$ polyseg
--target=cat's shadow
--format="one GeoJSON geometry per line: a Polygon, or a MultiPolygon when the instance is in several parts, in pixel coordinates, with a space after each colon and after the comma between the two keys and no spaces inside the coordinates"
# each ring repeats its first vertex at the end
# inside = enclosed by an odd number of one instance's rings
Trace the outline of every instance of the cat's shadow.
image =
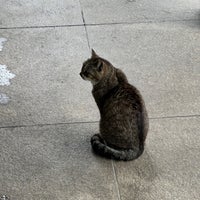
{"type": "Polygon", "coordinates": [[[146,148],[141,156],[137,159],[132,161],[124,162],[114,161],[114,165],[116,169],[116,171],[120,172],[120,173],[124,171],[125,175],[130,176],[128,177],[134,178],[134,177],[139,181],[145,181],[151,182],[157,177],[157,173],[158,171],[156,165],[148,151],[148,149],[146,148]]]}
{"type": "MultiPolygon", "coordinates": [[[[124,174],[125,177],[126,175],[134,179],[134,177],[137,179],[149,182],[152,182],[157,176],[158,171],[156,165],[155,161],[153,161],[153,160],[149,152],[148,153],[148,148],[146,148],[143,153],[138,159],[130,161],[120,161],[112,160],[113,163],[116,170],[117,175],[124,174]]],[[[99,160],[100,159],[107,160],[111,160],[111,159],[103,157],[99,155],[97,155],[91,148],[91,151],[94,157],[95,157],[99,160]]]]}

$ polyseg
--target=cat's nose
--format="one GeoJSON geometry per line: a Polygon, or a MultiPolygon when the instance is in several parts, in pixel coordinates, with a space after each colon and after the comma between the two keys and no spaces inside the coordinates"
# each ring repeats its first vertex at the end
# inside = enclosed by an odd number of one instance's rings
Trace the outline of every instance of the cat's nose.
{"type": "Polygon", "coordinates": [[[83,72],[82,73],[81,71],[80,76],[83,78],[88,76],[88,73],[85,71],[83,72]]]}

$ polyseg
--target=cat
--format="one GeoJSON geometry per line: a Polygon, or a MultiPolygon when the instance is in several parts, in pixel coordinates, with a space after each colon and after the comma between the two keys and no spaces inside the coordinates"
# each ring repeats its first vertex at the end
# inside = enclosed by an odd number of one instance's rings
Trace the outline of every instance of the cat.
{"type": "Polygon", "coordinates": [[[97,154],[111,159],[127,161],[136,159],[143,153],[145,141],[147,134],[149,125],[147,113],[143,99],[139,91],[133,86],[129,84],[126,75],[120,69],[116,68],[107,60],[98,56],[92,48],[92,55],[90,59],[86,60],[83,64],[80,75],[83,79],[91,81],[93,88],[92,93],[100,112],[100,133],[92,136],[91,140],[91,144],[94,151],[97,154]]]}

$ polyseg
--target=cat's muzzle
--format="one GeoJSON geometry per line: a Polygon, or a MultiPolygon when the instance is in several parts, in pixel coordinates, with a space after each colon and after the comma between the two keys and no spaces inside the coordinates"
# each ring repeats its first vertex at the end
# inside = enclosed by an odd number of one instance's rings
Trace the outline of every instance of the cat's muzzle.
{"type": "Polygon", "coordinates": [[[87,74],[83,72],[80,72],[80,76],[85,80],[87,79],[87,74]]]}
{"type": "Polygon", "coordinates": [[[80,76],[84,79],[84,76],[82,72],[80,72],[80,76]]]}

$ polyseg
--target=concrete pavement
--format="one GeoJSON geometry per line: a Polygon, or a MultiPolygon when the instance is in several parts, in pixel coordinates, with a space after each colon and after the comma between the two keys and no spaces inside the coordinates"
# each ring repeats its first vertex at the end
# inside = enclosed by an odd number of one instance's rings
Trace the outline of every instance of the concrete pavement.
{"type": "Polygon", "coordinates": [[[176,199],[181,200],[200,200],[200,111],[200,55],[200,4],[198,0],[182,1],[177,0],[164,2],[158,0],[150,1],[143,0],[139,1],[90,1],[86,0],[74,1],[46,1],[0,0],[0,36],[1,46],[0,57],[0,66],[6,66],[5,70],[1,70],[0,79],[8,80],[9,84],[0,86],[0,197],[4,195],[14,200],[34,200],[38,199],[77,200],[153,200],[157,199],[166,200],[176,199]],[[91,85],[79,77],[82,62],[90,56],[90,48],[94,48],[98,54],[106,58],[126,73],[130,82],[140,89],[144,97],[150,117],[150,128],[144,153],[139,159],[129,162],[117,162],[101,158],[93,154],[89,143],[91,135],[98,132],[99,113],[91,94],[91,85]],[[16,75],[11,78],[10,74],[16,75]]]}

